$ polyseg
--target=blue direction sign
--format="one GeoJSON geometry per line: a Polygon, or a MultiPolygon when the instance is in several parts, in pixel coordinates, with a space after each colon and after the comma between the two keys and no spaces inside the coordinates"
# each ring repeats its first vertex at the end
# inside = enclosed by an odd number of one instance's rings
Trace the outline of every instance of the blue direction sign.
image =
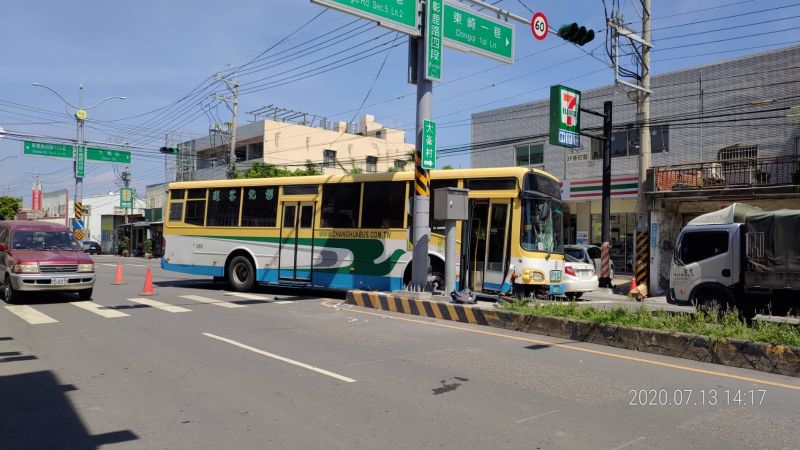
{"type": "Polygon", "coordinates": [[[81,230],[85,228],[85,224],[83,220],[73,219],[73,230],[81,230]]]}

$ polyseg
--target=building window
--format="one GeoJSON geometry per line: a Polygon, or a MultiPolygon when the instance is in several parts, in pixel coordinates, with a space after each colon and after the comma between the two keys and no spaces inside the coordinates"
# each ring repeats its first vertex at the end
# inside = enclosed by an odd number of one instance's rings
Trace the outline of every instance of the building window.
{"type": "Polygon", "coordinates": [[[245,227],[275,227],[276,223],[278,200],[278,187],[245,187],[243,190],[243,200],[241,226],[245,227]]]}
{"type": "Polygon", "coordinates": [[[263,143],[259,142],[251,145],[249,159],[252,160],[262,160],[264,155],[263,148],[263,143]]]}
{"type": "Polygon", "coordinates": [[[396,228],[402,228],[405,209],[405,204],[404,199],[406,191],[405,186],[405,182],[380,182],[376,183],[366,183],[364,186],[364,193],[362,219],[361,228],[377,228],[381,229],[396,228]]]}
{"type": "MultiPolygon", "coordinates": [[[[627,130],[617,131],[612,134],[610,154],[611,152],[611,157],[618,157],[635,156],[639,154],[640,148],[640,134],[639,129],[631,126],[627,130]]],[[[654,126],[650,128],[651,138],[651,149],[652,153],[663,153],[669,151],[669,127],[666,125],[654,126]]],[[[602,159],[603,142],[598,139],[592,139],[592,159],[598,160],[602,159]]]]}
{"type": "Polygon", "coordinates": [[[377,172],[377,166],[378,158],[374,156],[367,156],[366,159],[366,172],[377,172]]]}
{"type": "Polygon", "coordinates": [[[530,144],[528,145],[515,146],[516,166],[530,166],[544,163],[544,144],[530,144]]]}
{"type": "Polygon", "coordinates": [[[361,183],[351,183],[349,184],[329,184],[323,186],[322,205],[322,214],[321,227],[326,228],[358,228],[361,183]]]}
{"type": "Polygon", "coordinates": [[[332,150],[323,150],[323,167],[335,167],[336,161],[336,151],[332,150]]]}
{"type": "Polygon", "coordinates": [[[246,160],[247,148],[246,146],[239,146],[241,147],[236,147],[235,152],[236,162],[241,162],[246,160]]]}
{"type": "Polygon", "coordinates": [[[394,163],[394,168],[399,171],[405,170],[406,167],[408,162],[404,160],[395,160],[394,163]]]}
{"type": "Polygon", "coordinates": [[[220,188],[209,190],[208,206],[206,216],[206,226],[229,227],[234,226],[238,226],[240,199],[241,192],[239,188],[220,188]]]}
{"type": "Polygon", "coordinates": [[[742,146],[737,145],[724,148],[718,151],[718,161],[726,161],[744,159],[754,159],[758,157],[758,146],[742,146]]]}

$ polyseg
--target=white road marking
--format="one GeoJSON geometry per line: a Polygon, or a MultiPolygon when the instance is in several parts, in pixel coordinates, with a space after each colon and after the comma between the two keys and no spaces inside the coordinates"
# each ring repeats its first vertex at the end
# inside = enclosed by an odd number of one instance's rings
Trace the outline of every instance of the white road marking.
{"type": "Polygon", "coordinates": [[[292,301],[276,301],[272,303],[279,304],[288,304],[295,303],[292,301]]]}
{"type": "Polygon", "coordinates": [[[126,266],[135,267],[147,267],[146,265],[136,264],[126,264],[126,266]]]}
{"type": "Polygon", "coordinates": [[[38,311],[32,307],[25,305],[12,305],[4,307],[9,311],[32,325],[53,323],[57,323],[58,321],[47,315],[38,311]]]}
{"type": "Polygon", "coordinates": [[[617,303],[619,302],[608,300],[589,300],[589,303],[596,304],[604,304],[617,303]]]}
{"type": "Polygon", "coordinates": [[[114,318],[129,317],[129,315],[120,311],[114,310],[94,302],[82,301],[77,302],[70,302],[70,304],[85,310],[101,316],[107,318],[114,318]]]}
{"type": "Polygon", "coordinates": [[[526,421],[549,415],[561,411],[559,410],[555,410],[548,412],[529,417],[521,419],[516,421],[517,424],[520,424],[526,422],[526,421]]]}
{"type": "Polygon", "coordinates": [[[104,263],[101,264],[101,265],[109,267],[113,267],[116,268],[117,266],[116,264],[104,263]]]}
{"type": "Polygon", "coordinates": [[[247,306],[241,305],[225,301],[218,300],[210,298],[194,295],[182,295],[181,298],[208,304],[211,304],[227,308],[243,308],[247,306]]]}
{"type": "Polygon", "coordinates": [[[253,352],[265,356],[303,368],[349,383],[357,382],[356,380],[348,377],[331,372],[326,370],[281,356],[261,350],[233,340],[209,333],[202,333],[203,335],[253,352]]]}
{"type": "Polygon", "coordinates": [[[643,436],[630,441],[625,443],[620,446],[615,448],[614,450],[620,450],[643,440],[645,440],[645,436],[643,436]]]}
{"type": "Polygon", "coordinates": [[[170,305],[165,303],[154,300],[143,298],[131,298],[127,300],[136,303],[141,304],[155,308],[172,313],[191,312],[192,310],[185,308],[177,306],[170,305]]]}
{"type": "Polygon", "coordinates": [[[243,293],[233,292],[225,292],[225,294],[223,295],[247,299],[252,300],[268,300],[268,297],[254,294],[243,293]]]}

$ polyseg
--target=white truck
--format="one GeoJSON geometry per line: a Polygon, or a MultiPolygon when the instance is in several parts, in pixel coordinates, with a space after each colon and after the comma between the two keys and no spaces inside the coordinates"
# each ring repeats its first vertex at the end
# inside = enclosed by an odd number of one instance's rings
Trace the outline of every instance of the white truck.
{"type": "Polygon", "coordinates": [[[735,203],[722,210],[702,215],[690,221],[681,231],[676,240],[670,275],[669,303],[692,304],[701,309],[716,307],[723,309],[734,306],[746,316],[751,317],[760,311],[778,314],[797,313],[800,306],[800,210],[781,210],[769,212],[743,204],[735,203]]]}

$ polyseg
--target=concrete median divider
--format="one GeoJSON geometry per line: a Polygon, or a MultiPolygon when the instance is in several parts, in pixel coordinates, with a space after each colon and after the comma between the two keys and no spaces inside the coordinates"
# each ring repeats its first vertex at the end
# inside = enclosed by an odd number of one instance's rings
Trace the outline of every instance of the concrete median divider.
{"type": "Polygon", "coordinates": [[[483,309],[472,305],[464,305],[428,300],[418,300],[397,295],[366,291],[347,291],[346,303],[356,306],[491,327],[580,341],[649,353],[760,371],[795,377],[800,377],[800,347],[751,342],[731,339],[715,339],[700,335],[639,328],[558,317],[529,315],[508,311],[483,309]]]}

